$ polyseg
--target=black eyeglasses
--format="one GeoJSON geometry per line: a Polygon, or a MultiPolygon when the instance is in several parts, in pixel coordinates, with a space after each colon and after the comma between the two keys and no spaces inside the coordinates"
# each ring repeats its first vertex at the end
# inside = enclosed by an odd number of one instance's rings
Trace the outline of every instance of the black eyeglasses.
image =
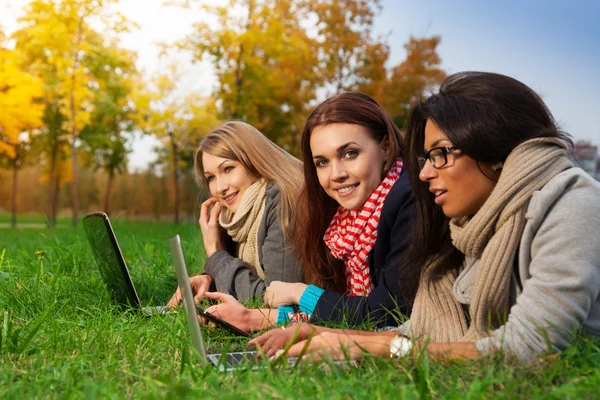
{"type": "Polygon", "coordinates": [[[424,168],[426,162],[429,160],[433,167],[437,169],[441,168],[448,163],[448,159],[447,155],[452,152],[459,150],[454,146],[444,146],[442,147],[436,147],[429,150],[428,152],[421,155],[417,158],[420,169],[424,168]]]}

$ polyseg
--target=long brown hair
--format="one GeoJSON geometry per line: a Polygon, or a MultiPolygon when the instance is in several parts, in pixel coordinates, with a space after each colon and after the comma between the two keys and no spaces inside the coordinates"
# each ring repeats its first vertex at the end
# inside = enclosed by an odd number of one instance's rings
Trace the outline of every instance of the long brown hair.
{"type": "Polygon", "coordinates": [[[303,130],[301,142],[302,158],[304,162],[304,175],[305,185],[300,197],[297,211],[298,215],[297,234],[292,240],[292,244],[304,267],[306,282],[313,283],[326,289],[342,293],[346,291],[345,268],[343,262],[334,258],[323,241],[323,236],[339,205],[336,201],[329,197],[319,183],[310,145],[310,137],[315,127],[338,123],[356,124],[365,127],[376,141],[380,143],[386,141],[388,157],[382,172],[382,179],[392,166],[396,158],[404,153],[404,144],[401,132],[381,106],[370,96],[355,91],[336,95],[326,100],[315,109],[308,118],[303,130]]]}
{"type": "Polygon", "coordinates": [[[201,143],[195,154],[195,172],[197,183],[202,186],[207,187],[202,161],[202,156],[204,152],[214,156],[238,161],[249,171],[253,174],[275,184],[280,192],[280,202],[278,208],[278,214],[284,235],[289,240],[294,231],[296,203],[302,183],[302,162],[276,145],[254,127],[242,121],[230,121],[213,129],[201,143]]]}

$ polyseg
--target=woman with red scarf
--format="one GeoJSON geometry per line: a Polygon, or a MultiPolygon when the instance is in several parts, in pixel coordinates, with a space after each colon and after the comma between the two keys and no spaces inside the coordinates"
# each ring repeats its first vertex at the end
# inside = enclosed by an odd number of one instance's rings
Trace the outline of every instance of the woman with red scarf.
{"type": "Polygon", "coordinates": [[[368,320],[381,325],[397,324],[401,313],[408,314],[407,305],[415,294],[419,272],[395,268],[407,248],[409,225],[414,213],[413,194],[403,167],[404,143],[400,132],[388,115],[375,100],[365,94],[353,92],[340,94],[326,100],[313,111],[305,124],[301,144],[304,164],[305,186],[299,199],[298,210],[297,232],[290,240],[303,265],[306,281],[312,284],[272,282],[265,292],[265,303],[274,309],[249,310],[244,307],[231,297],[223,294],[207,293],[208,297],[223,302],[206,310],[245,330],[256,330],[295,320],[333,321],[356,325],[368,320]]]}

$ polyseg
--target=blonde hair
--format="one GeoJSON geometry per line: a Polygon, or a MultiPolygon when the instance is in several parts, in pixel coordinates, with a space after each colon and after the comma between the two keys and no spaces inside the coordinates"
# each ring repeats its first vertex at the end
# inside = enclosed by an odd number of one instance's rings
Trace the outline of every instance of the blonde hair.
{"type": "Polygon", "coordinates": [[[289,239],[294,230],[296,214],[296,205],[303,182],[302,167],[302,162],[273,143],[257,129],[243,121],[229,121],[213,129],[200,144],[194,158],[196,182],[201,186],[208,187],[202,162],[202,156],[205,152],[213,156],[234,160],[239,162],[249,171],[256,176],[264,178],[268,182],[274,183],[280,191],[280,203],[278,209],[278,215],[285,238],[289,239]]]}

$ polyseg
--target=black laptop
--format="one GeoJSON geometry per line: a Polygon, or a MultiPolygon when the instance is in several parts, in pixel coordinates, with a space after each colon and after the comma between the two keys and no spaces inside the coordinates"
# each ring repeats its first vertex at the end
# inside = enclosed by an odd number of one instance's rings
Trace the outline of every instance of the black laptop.
{"type": "MultiPolygon", "coordinates": [[[[136,290],[108,217],[104,212],[93,212],[83,218],[83,226],[94,257],[102,277],[113,300],[119,305],[141,310],[144,315],[164,314],[171,311],[164,306],[148,307],[142,307],[136,290]]],[[[197,314],[207,319],[237,335],[248,337],[248,333],[207,312],[203,309],[195,305],[197,314]]]]}
{"type": "Polygon", "coordinates": [[[107,287],[111,297],[116,303],[122,306],[140,309],[145,314],[165,313],[165,307],[142,307],[139,298],[128,269],[111,226],[108,216],[102,212],[93,212],[83,218],[83,225],[91,249],[101,275],[107,287]]]}

